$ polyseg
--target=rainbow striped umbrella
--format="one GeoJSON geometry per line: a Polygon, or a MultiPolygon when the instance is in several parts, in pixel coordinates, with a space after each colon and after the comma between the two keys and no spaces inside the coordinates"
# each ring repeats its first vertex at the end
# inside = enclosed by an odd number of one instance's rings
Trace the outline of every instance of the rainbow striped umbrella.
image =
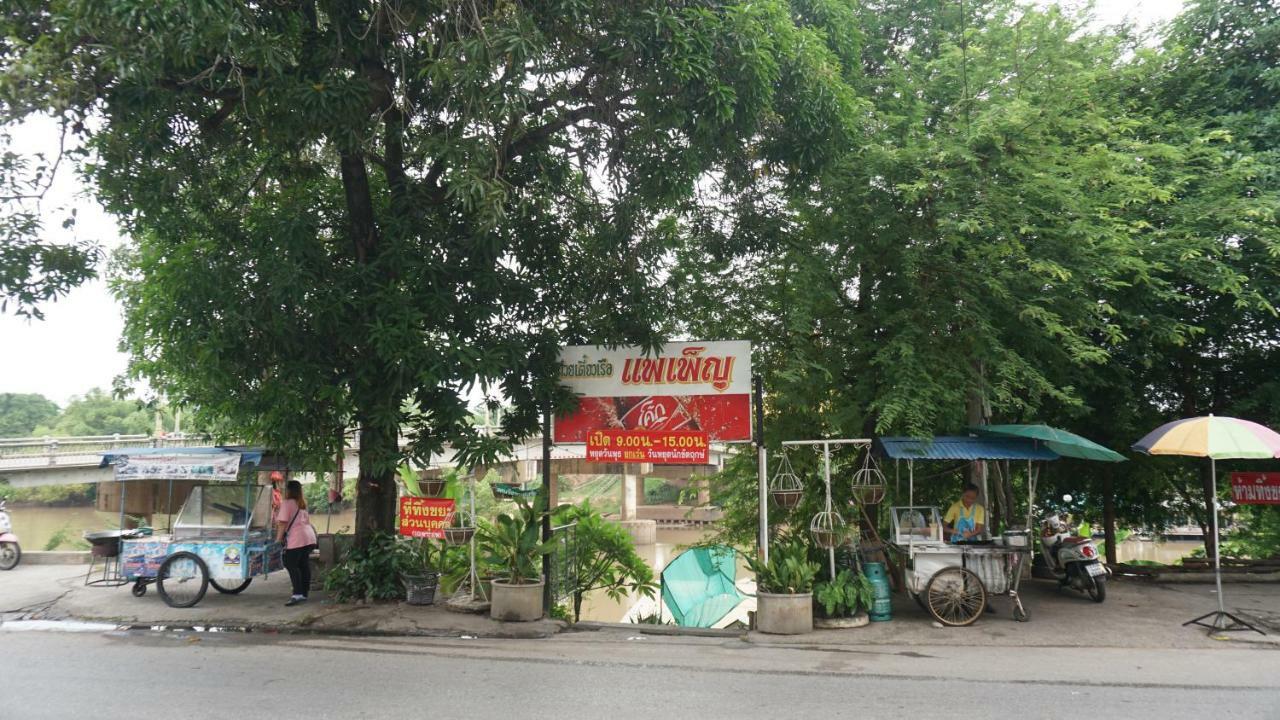
{"type": "Polygon", "coordinates": [[[1206,498],[1212,520],[1212,530],[1215,542],[1213,556],[1218,610],[1183,623],[1200,625],[1213,631],[1250,630],[1263,634],[1264,632],[1226,611],[1221,581],[1220,544],[1216,487],[1216,459],[1261,459],[1280,458],[1280,435],[1261,424],[1235,418],[1209,415],[1170,422],[1155,429],[1130,447],[1134,450],[1151,455],[1177,455],[1209,458],[1214,492],[1208,493],[1206,498]]]}
{"type": "Polygon", "coordinates": [[[1280,458],[1280,435],[1263,425],[1238,418],[1209,415],[1170,422],[1157,428],[1132,445],[1131,449],[1151,455],[1175,455],[1205,457],[1216,459],[1257,459],[1280,458]]]}

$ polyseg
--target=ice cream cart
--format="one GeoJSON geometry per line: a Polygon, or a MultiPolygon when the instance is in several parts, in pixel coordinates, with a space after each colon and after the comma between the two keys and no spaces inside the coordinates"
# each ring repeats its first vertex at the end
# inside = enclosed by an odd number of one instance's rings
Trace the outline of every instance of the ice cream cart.
{"type": "Polygon", "coordinates": [[[223,594],[236,594],[248,587],[254,578],[282,568],[282,547],[273,540],[271,485],[260,483],[257,471],[273,469],[264,466],[262,451],[228,447],[129,450],[104,455],[101,465],[114,467],[114,480],[123,484],[121,522],[124,526],[123,497],[129,482],[159,480],[195,482],[167,533],[140,537],[123,537],[120,541],[119,573],[123,582],[133,582],[132,593],[137,597],[145,596],[148,586],[154,583],[161,598],[172,608],[189,608],[200,602],[210,586],[223,594]]]}

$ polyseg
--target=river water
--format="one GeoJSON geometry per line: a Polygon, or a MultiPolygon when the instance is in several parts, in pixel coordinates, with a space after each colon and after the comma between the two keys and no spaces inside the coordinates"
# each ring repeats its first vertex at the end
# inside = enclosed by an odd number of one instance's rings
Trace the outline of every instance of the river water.
{"type": "MultiPolygon", "coordinates": [[[[74,544],[84,532],[118,527],[119,513],[97,511],[90,507],[44,507],[20,506],[9,509],[15,531],[26,550],[41,550],[62,529],[68,542],[59,548],[65,550],[75,549],[74,544]]],[[[1172,563],[1203,545],[1195,541],[1141,541],[1131,537],[1119,545],[1118,559],[1122,562],[1137,560],[1172,563]]],[[[686,547],[703,539],[707,531],[684,529],[659,529],[656,544],[635,548],[641,557],[654,569],[655,578],[663,567],[686,547]]],[[[595,592],[584,600],[582,619],[612,622],[622,621],[637,603],[638,598],[628,597],[615,601],[602,592],[595,592]]],[[[349,532],[354,526],[355,514],[353,510],[331,515],[320,514],[313,516],[313,522],[319,532],[349,532]]],[[[158,530],[167,526],[165,516],[159,515],[152,519],[158,530]]],[[[740,577],[746,574],[746,569],[739,567],[740,577]]]]}

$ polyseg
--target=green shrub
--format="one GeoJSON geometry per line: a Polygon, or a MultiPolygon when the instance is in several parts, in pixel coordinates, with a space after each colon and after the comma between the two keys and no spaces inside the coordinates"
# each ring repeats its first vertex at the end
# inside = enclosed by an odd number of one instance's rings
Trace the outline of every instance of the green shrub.
{"type": "Polygon", "coordinates": [[[629,592],[653,598],[657,587],[654,581],[652,568],[635,552],[633,541],[629,534],[615,523],[609,522],[585,500],[581,505],[560,507],[554,521],[558,525],[574,524],[572,544],[573,556],[563,561],[573,563],[574,569],[569,575],[575,579],[570,591],[573,598],[573,620],[579,620],[583,597],[592,591],[603,590],[612,600],[621,601],[629,592]]]}
{"type": "Polygon", "coordinates": [[[400,540],[396,535],[376,534],[365,548],[352,548],[345,558],[331,569],[325,576],[324,586],[330,597],[337,602],[388,600],[403,598],[405,589],[402,580],[403,574],[416,574],[421,571],[421,558],[416,555],[412,544],[400,540]]]}
{"type": "Polygon", "coordinates": [[[812,592],[815,579],[821,568],[819,564],[806,559],[808,552],[804,543],[798,540],[777,542],[770,550],[769,563],[764,563],[756,556],[747,553],[746,558],[749,567],[755,574],[759,592],[783,594],[802,594],[812,592]]]}
{"type": "Polygon", "coordinates": [[[814,587],[814,597],[824,616],[830,618],[853,617],[861,607],[869,610],[874,600],[874,589],[869,579],[860,573],[856,574],[848,569],[840,569],[834,580],[818,582],[814,587]]]}

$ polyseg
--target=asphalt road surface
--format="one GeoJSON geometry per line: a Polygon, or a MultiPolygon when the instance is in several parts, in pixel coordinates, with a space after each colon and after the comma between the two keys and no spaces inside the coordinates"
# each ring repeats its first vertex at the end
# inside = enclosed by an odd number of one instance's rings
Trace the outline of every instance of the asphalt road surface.
{"type": "Polygon", "coordinates": [[[856,649],[750,643],[728,638],[645,637],[623,633],[582,633],[535,641],[242,635],[230,633],[21,630],[21,624],[0,625],[0,719],[241,718],[600,718],[795,718],[818,717],[897,718],[972,717],[977,718],[1176,719],[1280,718],[1280,649],[1229,645],[1214,650],[919,647],[868,646],[856,649]]]}

